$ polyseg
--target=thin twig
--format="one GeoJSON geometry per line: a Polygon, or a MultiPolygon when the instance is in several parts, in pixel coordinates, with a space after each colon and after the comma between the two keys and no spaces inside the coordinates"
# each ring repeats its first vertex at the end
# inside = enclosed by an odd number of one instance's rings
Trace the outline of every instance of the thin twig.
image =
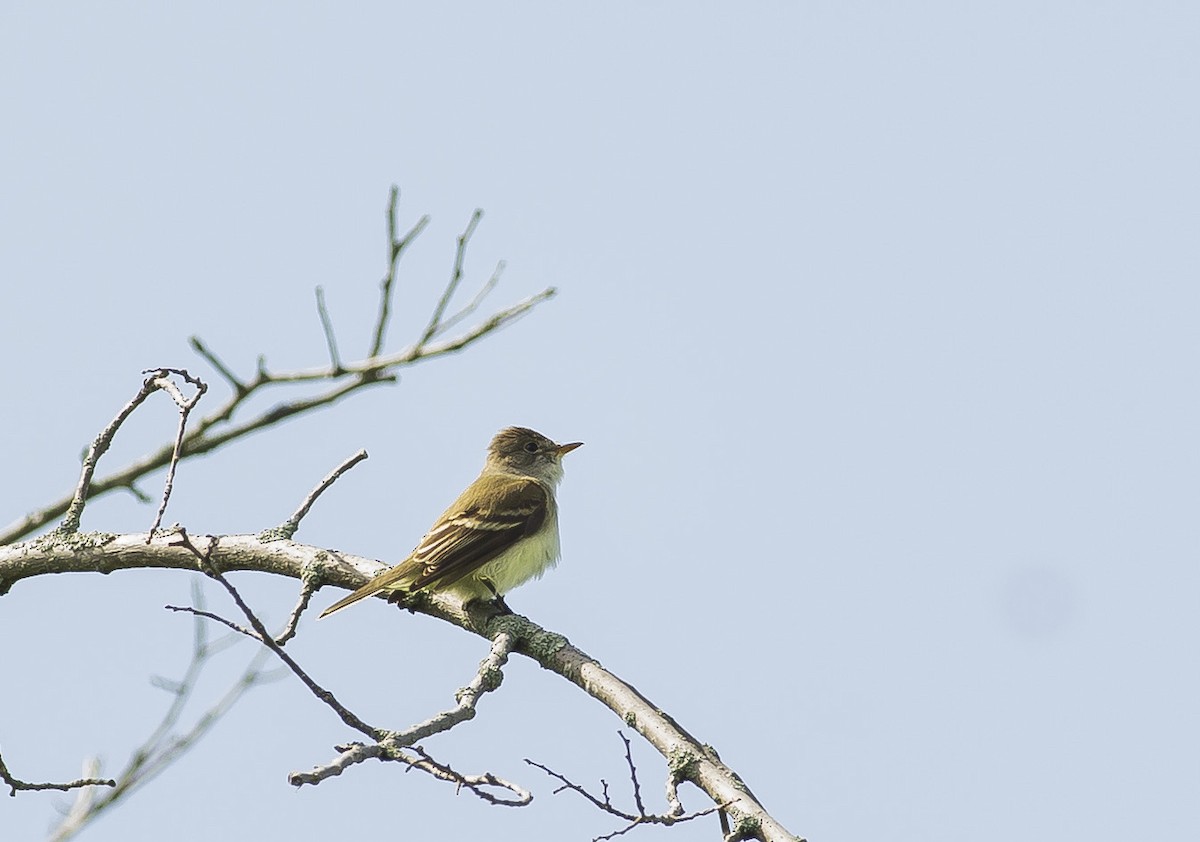
{"type": "Polygon", "coordinates": [[[437,761],[421,746],[413,746],[412,750],[421,756],[421,761],[409,763],[412,768],[419,768],[442,780],[451,782],[462,788],[466,788],[482,799],[492,804],[517,807],[529,805],[533,798],[532,793],[516,784],[501,778],[489,772],[481,775],[465,776],[448,766],[437,761]],[[502,788],[514,793],[516,799],[508,799],[497,797],[482,787],[495,787],[502,788]]]}
{"type": "Polygon", "coordinates": [[[462,278],[466,248],[483,215],[482,209],[475,209],[464,231],[458,238],[454,265],[450,279],[417,345],[421,347],[431,340],[435,336],[442,324],[442,317],[462,278]]]}
{"type": "Polygon", "coordinates": [[[296,603],[282,632],[275,638],[275,642],[282,647],[294,637],[297,631],[298,623],[303,613],[307,608],[311,599],[317,588],[317,583],[315,579],[305,579],[302,583],[300,594],[296,603]]]}
{"type": "Polygon", "coordinates": [[[645,816],[645,808],[642,800],[639,781],[636,768],[631,755],[631,745],[630,741],[623,732],[617,731],[618,735],[623,742],[625,747],[625,758],[629,768],[635,802],[639,815],[645,816]]]}
{"type": "Polygon", "coordinates": [[[505,267],[506,263],[501,259],[486,283],[479,290],[471,301],[456,313],[442,322],[435,333],[435,337],[441,335],[449,330],[475,311],[486,297],[497,285],[505,267]]]}
{"type": "Polygon", "coordinates": [[[212,544],[203,552],[193,545],[185,530],[181,526],[176,543],[188,549],[197,558],[201,572],[220,583],[230,595],[251,625],[252,630],[241,627],[231,621],[213,615],[211,619],[216,619],[238,632],[257,640],[271,650],[305,685],[315,696],[334,710],[346,725],[377,741],[387,736],[387,732],[369,725],[342,705],[331,692],[317,684],[275,640],[269,633],[262,622],[249,607],[234,586],[211,563],[209,558],[213,548],[212,544]]]}
{"type": "Polygon", "coordinates": [[[262,642],[257,634],[251,630],[217,614],[191,606],[179,606],[168,604],[163,609],[178,613],[188,613],[197,617],[204,618],[220,623],[235,632],[260,642],[262,642]]]}
{"type": "Polygon", "coordinates": [[[328,313],[325,301],[323,287],[318,285],[315,290],[318,312],[327,345],[331,363],[330,367],[335,377],[340,375],[344,370],[341,364],[332,323],[328,313]]]}
{"type": "Polygon", "coordinates": [[[155,372],[155,384],[169,394],[175,402],[179,410],[179,423],[165,482],[160,504],[147,536],[148,543],[160,525],[172,492],[174,479],[182,448],[188,419],[191,411],[207,391],[207,385],[198,378],[192,376],[186,370],[161,368],[155,372]],[[197,390],[191,398],[185,398],[167,375],[172,373],[181,376],[197,390]]]}
{"type": "Polygon", "coordinates": [[[389,322],[393,287],[397,272],[399,261],[406,249],[429,223],[430,217],[425,215],[399,240],[396,236],[397,227],[396,213],[399,196],[399,188],[394,184],[390,190],[387,212],[388,270],[380,285],[380,304],[373,337],[367,358],[375,358],[382,352],[387,328],[389,322]]]}
{"type": "Polygon", "coordinates": [[[532,800],[532,795],[517,785],[489,773],[479,776],[463,776],[448,766],[435,762],[422,748],[413,748],[423,759],[415,760],[403,752],[421,739],[449,729],[460,722],[473,718],[480,696],[499,687],[502,680],[501,670],[516,643],[516,637],[506,632],[496,633],[488,656],[481,663],[473,680],[456,694],[458,704],[452,709],[401,732],[389,732],[369,726],[337,701],[333,694],[318,685],[282,648],[281,644],[268,635],[265,626],[243,600],[239,592],[211,563],[212,542],[203,552],[193,544],[181,526],[178,542],[194,555],[204,573],[219,582],[228,592],[252,626],[248,628],[199,607],[165,606],[168,610],[188,613],[218,622],[235,632],[259,641],[279,657],[316,697],[331,707],[345,723],[375,740],[374,745],[354,744],[340,748],[340,754],[334,761],[309,773],[293,773],[288,780],[295,785],[319,782],[327,777],[341,774],[349,766],[371,758],[400,761],[468,789],[491,803],[513,806],[523,806],[532,800]],[[516,799],[503,799],[489,792],[483,787],[500,787],[513,792],[516,799]]]}
{"type": "MultiPolygon", "coordinates": [[[[415,343],[393,354],[381,355],[386,331],[391,319],[394,284],[400,258],[430,221],[425,215],[402,237],[396,238],[396,205],[399,193],[394,189],[389,200],[388,227],[388,272],[381,283],[379,308],[371,333],[370,354],[365,358],[348,364],[337,357],[326,367],[280,372],[269,372],[264,357],[259,355],[254,378],[243,380],[195,335],[190,344],[230,386],[231,396],[210,414],[198,419],[177,450],[173,441],[106,477],[95,478],[95,462],[111,442],[113,430],[101,434],[93,444],[91,461],[85,459],[86,483],[75,492],[32,512],[0,531],[0,546],[24,539],[64,514],[62,530],[69,535],[77,530],[84,501],[120,488],[133,488],[134,481],[171,463],[207,453],[258,430],[265,429],[297,415],[331,405],[343,397],[378,383],[390,383],[398,379],[397,369],[463,350],[491,333],[511,323],[556,294],[552,287],[497,311],[459,336],[436,341],[475,309],[498,282],[502,263],[470,304],[447,319],[444,315],[463,275],[466,248],[482,214],[477,211],[458,240],[453,273],[429,321],[415,343]],[[325,392],[279,404],[236,424],[233,416],[260,390],[288,384],[338,380],[350,376],[347,382],[335,382],[325,392]]],[[[114,422],[118,426],[147,396],[139,393],[114,422]]]]}
{"type": "MultiPolygon", "coordinates": [[[[253,393],[263,387],[331,379],[334,373],[326,368],[268,375],[262,368],[242,396],[234,396],[222,407],[201,419],[184,439],[181,460],[213,451],[252,432],[268,428],[294,416],[335,403],[343,397],[366,387],[396,380],[393,370],[463,350],[494,331],[513,322],[556,294],[555,288],[549,288],[496,313],[456,338],[419,347],[415,345],[390,355],[343,365],[344,373],[359,376],[315,396],[277,405],[248,420],[228,427],[219,432],[209,432],[215,426],[229,422],[236,409],[253,393]]],[[[137,460],[121,470],[90,482],[86,497],[93,498],[118,488],[127,488],[131,482],[169,463],[174,450],[173,445],[168,445],[137,460]]],[[[32,533],[70,510],[74,497],[67,496],[14,522],[0,533],[0,545],[12,543],[32,533]]],[[[137,405],[127,408],[119,418],[121,422],[137,405]]]]}
{"type": "Polygon", "coordinates": [[[60,783],[56,782],[38,783],[25,782],[12,775],[5,764],[2,756],[0,756],[0,780],[11,788],[9,795],[14,797],[18,791],[40,791],[49,790],[66,791],[84,787],[99,786],[116,787],[116,781],[109,779],[102,779],[94,777],[84,777],[70,782],[60,783]]]}
{"type": "Polygon", "coordinates": [[[136,482],[131,482],[127,485],[123,486],[138,502],[146,504],[153,502],[153,498],[137,487],[136,482]]]}
{"type": "Polygon", "coordinates": [[[248,390],[246,384],[233,374],[223,361],[203,343],[199,337],[193,336],[189,338],[189,343],[196,353],[208,362],[210,366],[220,374],[226,381],[235,395],[245,395],[248,390]]]}
{"type": "Polygon", "coordinates": [[[290,539],[298,529],[300,521],[305,517],[319,496],[344,474],[356,465],[369,457],[365,449],[361,449],[327,475],[309,494],[294,513],[282,524],[277,528],[283,537],[290,539]]]}
{"type": "Polygon", "coordinates": [[[292,773],[288,780],[294,785],[315,784],[326,778],[337,775],[350,766],[372,758],[382,758],[390,752],[414,746],[418,741],[448,730],[460,723],[473,718],[481,696],[499,687],[503,677],[501,671],[516,643],[516,637],[506,632],[498,632],[493,640],[488,657],[483,660],[471,682],[456,694],[457,706],[401,731],[387,732],[376,738],[377,746],[360,746],[351,751],[342,752],[338,757],[323,766],[319,766],[306,773],[292,773]]]}
{"type": "MultiPolygon", "coordinates": [[[[182,678],[174,681],[152,676],[152,684],[170,693],[173,699],[154,730],[131,755],[126,765],[116,777],[115,789],[98,794],[93,790],[82,790],[50,836],[51,842],[61,842],[75,835],[97,816],[152,780],[194,746],[233,706],[247,690],[276,676],[261,670],[266,650],[254,655],[241,675],[211,707],[198,717],[190,728],[182,732],[174,730],[193,695],[202,673],[215,654],[234,638],[228,637],[209,642],[207,622],[197,618],[193,624],[192,656],[182,678]]],[[[195,606],[204,605],[203,591],[193,582],[192,597],[195,606]]],[[[98,770],[98,764],[93,758],[90,768],[98,770]]]]}
{"type": "Polygon", "coordinates": [[[640,784],[631,754],[630,742],[623,732],[617,731],[625,746],[625,757],[630,773],[637,813],[626,812],[614,806],[609,797],[607,783],[602,780],[602,797],[595,796],[582,786],[573,782],[564,775],[530,759],[525,759],[526,763],[541,770],[563,784],[554,790],[553,794],[568,790],[576,792],[601,811],[619,818],[629,823],[625,827],[604,835],[595,837],[592,842],[600,842],[620,836],[643,824],[657,824],[667,826],[688,821],[720,811],[727,805],[721,804],[690,814],[684,813],[676,795],[673,802],[669,801],[670,810],[663,814],[651,814],[646,812],[640,793],[640,784]]]}
{"type": "MultiPolygon", "coordinates": [[[[146,378],[135,396],[119,411],[117,415],[92,442],[84,459],[79,480],[74,493],[65,508],[65,516],[59,528],[63,533],[72,534],[78,531],[81,517],[92,483],[92,478],[99,459],[108,449],[117,431],[132,412],[151,394],[158,389],[154,378],[146,378]]],[[[6,543],[1,536],[0,543],[6,543]]],[[[42,524],[50,519],[46,518],[42,524]]]]}

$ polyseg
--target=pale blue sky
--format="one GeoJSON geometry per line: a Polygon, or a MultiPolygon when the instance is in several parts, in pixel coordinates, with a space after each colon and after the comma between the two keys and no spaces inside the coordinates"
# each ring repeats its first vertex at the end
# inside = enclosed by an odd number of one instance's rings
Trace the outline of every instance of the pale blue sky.
{"type": "MultiPolygon", "coordinates": [[[[0,255],[4,438],[0,452],[0,522],[59,496],[74,483],[79,452],[137,387],[141,369],[165,364],[205,371],[185,342],[197,333],[243,374],[261,352],[279,369],[321,364],[326,358],[311,289],[323,284],[346,357],[363,352],[383,265],[382,216],[389,184],[402,186],[401,220],[434,219],[403,266],[394,349],[422,325],[449,271],[454,240],[477,205],[487,210],[468,258],[468,287],[508,261],[496,305],[557,285],[559,297],[476,350],[408,372],[400,383],[181,468],[168,518],[199,532],[253,532],[281,521],[326,470],[362,446],[372,455],[319,502],[297,539],[396,561],[479,467],[490,434],[516,422],[587,446],[571,456],[561,495],[564,559],[557,572],[511,595],[510,604],[594,654],[720,751],[782,823],[811,840],[1195,839],[1200,829],[1197,527],[1200,165],[1200,12],[1187,3],[977,4],[663,4],[584,11],[554,4],[188,5],[6,3],[0,11],[0,255]]],[[[565,683],[517,660],[475,721],[427,747],[465,771],[492,770],[534,789],[533,807],[504,811],[395,768],[370,765],[298,793],[285,780],[354,736],[292,679],[258,690],[193,754],[81,838],[94,842],[135,839],[480,837],[586,840],[616,825],[520,762],[529,756],[582,780],[625,781],[616,718],[565,683]]],[[[159,572],[29,580],[0,600],[0,746],[13,771],[33,779],[69,778],[89,752],[119,766],[168,701],[147,679],[184,668],[191,624],[160,606],[188,598],[188,575],[159,572]]],[[[448,705],[486,650],[482,641],[378,603],[302,628],[294,654],[367,719],[400,728],[448,705]]],[[[63,796],[27,794],[0,800],[0,836],[38,840],[63,796]]],[[[113,467],[169,436],[175,411],[161,402],[136,418],[101,466],[113,467]]],[[[119,496],[88,507],[86,529],[145,530],[153,511],[119,496]]],[[[239,579],[264,615],[280,620],[292,606],[293,584],[239,579]]],[[[664,767],[644,746],[636,756],[657,810],[664,767]]],[[[641,837],[714,840],[715,819],[641,837]]],[[[245,645],[221,662],[228,677],[251,652],[245,645]]]]}

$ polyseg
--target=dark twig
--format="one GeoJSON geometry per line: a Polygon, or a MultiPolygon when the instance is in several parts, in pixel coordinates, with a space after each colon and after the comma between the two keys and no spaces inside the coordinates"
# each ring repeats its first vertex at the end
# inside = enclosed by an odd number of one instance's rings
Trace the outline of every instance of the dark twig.
{"type": "MultiPolygon", "coordinates": [[[[213,543],[203,552],[194,546],[183,528],[179,526],[179,536],[175,543],[185,547],[197,558],[201,572],[218,582],[230,595],[253,629],[247,629],[223,618],[205,613],[200,615],[222,622],[233,630],[257,640],[272,651],[305,685],[319,699],[335,711],[346,725],[377,741],[387,737],[387,732],[369,725],[342,705],[331,692],[317,684],[277,642],[243,599],[238,591],[210,561],[213,543]]],[[[188,610],[176,608],[171,610],[188,610]]]]}
{"type": "Polygon", "coordinates": [[[413,747],[417,741],[431,735],[448,730],[458,723],[473,718],[480,696],[501,686],[503,667],[516,642],[514,635],[501,631],[495,635],[488,657],[482,661],[473,680],[456,694],[457,706],[401,732],[384,731],[368,725],[341,704],[331,693],[320,686],[283,650],[280,642],[268,635],[265,626],[243,600],[239,592],[211,563],[214,541],[203,551],[196,547],[182,527],[178,527],[179,537],[175,543],[188,549],[197,560],[203,573],[219,582],[231,596],[253,628],[246,628],[228,619],[197,607],[165,606],[168,610],[188,613],[218,622],[235,632],[259,641],[281,659],[315,696],[333,709],[345,723],[373,739],[374,745],[356,743],[338,748],[340,755],[330,763],[307,773],[294,773],[288,777],[291,784],[317,783],[328,777],[339,775],[348,767],[372,758],[402,762],[468,789],[490,803],[521,807],[532,800],[532,796],[519,786],[489,773],[476,776],[465,776],[434,760],[423,749],[413,747]],[[505,799],[491,793],[484,787],[499,787],[514,793],[516,799],[505,799]],[[404,751],[409,748],[418,753],[422,759],[414,759],[404,751]]]}
{"type": "Polygon", "coordinates": [[[220,374],[226,381],[235,395],[245,395],[248,391],[248,387],[237,377],[232,372],[216,354],[206,347],[199,337],[193,336],[188,341],[196,353],[208,362],[210,366],[220,374]]]}
{"type": "Polygon", "coordinates": [[[18,791],[38,791],[51,790],[66,791],[84,787],[99,786],[116,787],[116,781],[109,779],[103,779],[92,777],[86,777],[64,783],[51,782],[45,783],[33,783],[22,781],[11,774],[6,765],[1,755],[0,758],[0,781],[10,787],[10,796],[14,797],[18,791]]]}
{"type": "Polygon", "coordinates": [[[315,290],[318,312],[327,345],[330,358],[330,368],[334,377],[340,376],[344,371],[342,367],[332,324],[326,306],[323,287],[318,285],[315,290]]]}
{"type": "Polygon", "coordinates": [[[484,213],[481,209],[476,209],[463,232],[458,238],[454,265],[450,279],[421,338],[417,344],[421,348],[437,334],[442,325],[442,317],[462,278],[467,245],[484,213]]]}
{"type": "Polygon", "coordinates": [[[401,238],[397,239],[396,212],[400,189],[394,184],[390,190],[387,214],[388,262],[388,270],[380,285],[380,305],[368,358],[376,358],[382,351],[389,321],[393,287],[397,272],[399,260],[408,247],[428,224],[431,218],[427,215],[422,216],[414,226],[401,238]]]}
{"type": "Polygon", "coordinates": [[[600,842],[623,835],[640,825],[653,824],[668,826],[688,821],[717,812],[727,805],[717,805],[691,814],[683,813],[681,806],[677,811],[678,800],[677,795],[669,811],[663,814],[650,814],[646,812],[640,793],[640,785],[630,749],[630,742],[623,732],[617,731],[625,746],[625,757],[630,773],[637,813],[626,812],[614,806],[609,798],[607,782],[601,780],[602,797],[597,797],[562,774],[527,758],[526,763],[541,770],[562,783],[553,794],[569,790],[577,793],[603,812],[629,822],[625,827],[613,832],[593,838],[593,842],[600,842]]]}
{"type": "Polygon", "coordinates": [[[281,536],[288,539],[292,538],[298,529],[300,521],[305,517],[318,497],[345,473],[359,463],[367,459],[368,455],[365,449],[361,449],[331,472],[311,491],[298,508],[278,529],[281,536]]]}
{"type": "Polygon", "coordinates": [[[637,771],[631,755],[631,745],[630,741],[623,732],[617,731],[618,735],[624,744],[625,750],[625,758],[629,768],[635,802],[639,815],[645,815],[645,809],[640,790],[640,785],[637,774],[637,771]]]}
{"type": "Polygon", "coordinates": [[[179,410],[179,423],[160,504],[147,536],[147,543],[160,525],[172,491],[175,474],[182,449],[189,414],[205,393],[208,387],[204,382],[181,369],[160,368],[155,371],[155,383],[172,397],[179,410]],[[167,374],[176,374],[195,387],[196,393],[190,398],[185,398],[181,392],[169,378],[167,374]]]}
{"type": "Polygon", "coordinates": [[[197,617],[209,619],[224,625],[232,631],[259,641],[258,635],[251,630],[217,614],[191,606],[179,606],[168,604],[163,609],[178,613],[188,613],[197,617]]]}

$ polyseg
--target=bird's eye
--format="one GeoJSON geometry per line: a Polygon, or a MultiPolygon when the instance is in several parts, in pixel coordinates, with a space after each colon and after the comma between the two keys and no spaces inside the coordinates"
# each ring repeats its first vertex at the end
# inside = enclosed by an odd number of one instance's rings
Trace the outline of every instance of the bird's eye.
{"type": "Polygon", "coordinates": [[[524,449],[526,452],[533,453],[537,452],[538,448],[537,443],[533,441],[527,441],[524,446],[524,449]]]}

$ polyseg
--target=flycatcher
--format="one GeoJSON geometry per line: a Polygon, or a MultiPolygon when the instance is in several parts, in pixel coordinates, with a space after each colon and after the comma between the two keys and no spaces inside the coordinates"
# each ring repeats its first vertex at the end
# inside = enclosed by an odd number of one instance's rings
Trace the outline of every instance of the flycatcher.
{"type": "Polygon", "coordinates": [[[491,441],[482,473],[439,518],[408,557],[323,611],[321,618],[380,591],[414,593],[423,590],[451,593],[465,602],[483,598],[495,600],[504,609],[503,595],[556,564],[560,550],[555,490],[563,475],[562,457],[583,443],[558,444],[530,429],[512,426],[499,432],[491,441]]]}

